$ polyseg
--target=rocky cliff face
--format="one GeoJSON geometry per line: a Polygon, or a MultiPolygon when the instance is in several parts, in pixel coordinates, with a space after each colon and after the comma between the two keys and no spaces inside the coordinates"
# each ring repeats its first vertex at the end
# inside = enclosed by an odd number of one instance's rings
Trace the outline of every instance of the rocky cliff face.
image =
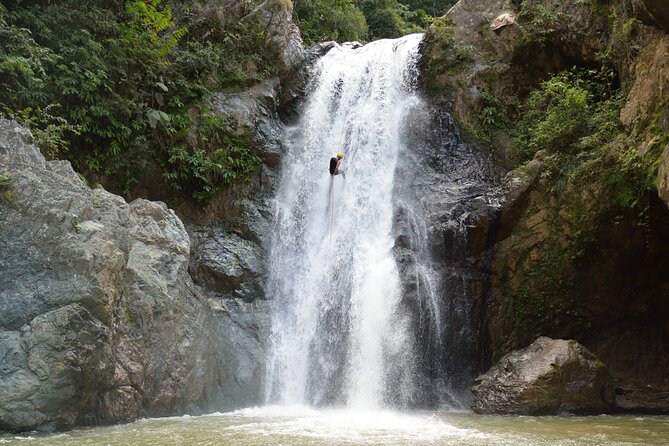
{"type": "Polygon", "coordinates": [[[539,152],[531,162],[510,172],[501,183],[504,193],[500,209],[482,215],[468,232],[468,254],[478,265],[482,280],[470,281],[475,293],[473,320],[478,325],[480,370],[484,370],[506,353],[531,343],[538,335],[576,339],[607,363],[622,395],[640,395],[640,389],[648,389],[646,395],[622,404],[628,410],[666,411],[669,405],[661,390],[669,387],[662,371],[668,367],[669,345],[666,267],[669,216],[666,205],[668,136],[667,115],[669,71],[666,67],[666,36],[659,1],[636,1],[634,8],[590,2],[537,0],[529,2],[462,0],[448,13],[449,23],[428,33],[424,53],[425,82],[429,92],[446,103],[467,132],[477,137],[485,132],[502,165],[513,166],[512,137],[503,129],[484,131],[482,110],[489,105],[489,92],[503,103],[521,99],[549,73],[574,66],[596,67],[606,62],[614,65],[626,98],[620,117],[624,131],[601,149],[602,156],[589,162],[578,178],[559,183],[548,152],[539,152]],[[655,179],[654,186],[634,195],[639,204],[619,199],[633,179],[628,159],[655,159],[646,174],[655,179]]]}
{"type": "Polygon", "coordinates": [[[480,279],[480,273],[466,253],[467,230],[483,215],[488,215],[498,198],[496,183],[499,173],[492,160],[479,146],[463,139],[451,115],[438,104],[429,102],[416,107],[410,114],[407,137],[411,142],[409,150],[400,154],[396,168],[394,189],[395,213],[394,227],[395,243],[393,250],[399,268],[403,291],[403,304],[411,316],[414,329],[419,340],[419,366],[422,388],[413,404],[428,407],[447,405],[454,407],[468,407],[470,382],[473,373],[471,358],[475,353],[471,340],[475,335],[470,324],[473,293],[469,284],[480,279]]]}
{"type": "Polygon", "coordinates": [[[221,389],[234,380],[217,370],[215,357],[222,361],[226,353],[219,349],[215,321],[202,295],[197,291],[187,272],[190,250],[189,238],[179,218],[163,204],[139,199],[129,204],[116,195],[86,186],[66,161],[45,162],[37,148],[30,144],[31,135],[12,121],[1,120],[0,125],[0,170],[12,179],[0,205],[2,256],[0,260],[0,358],[0,428],[9,430],[50,429],[131,419],[141,416],[209,410],[219,404],[221,389]]]}

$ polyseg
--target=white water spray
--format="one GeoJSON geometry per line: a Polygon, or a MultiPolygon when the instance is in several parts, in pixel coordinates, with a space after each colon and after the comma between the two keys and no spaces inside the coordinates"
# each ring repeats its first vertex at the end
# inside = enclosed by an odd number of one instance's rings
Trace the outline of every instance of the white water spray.
{"type": "Polygon", "coordinates": [[[336,47],[320,60],[313,90],[303,110],[300,122],[288,135],[288,152],[284,160],[282,179],[277,195],[277,219],[272,246],[267,291],[274,305],[267,380],[267,402],[287,404],[337,405],[372,408],[406,403],[414,390],[414,347],[408,317],[402,312],[399,276],[392,250],[393,187],[395,166],[402,142],[402,134],[407,112],[421,100],[413,92],[416,52],[422,36],[417,34],[394,40],[375,41],[359,49],[336,47]],[[327,169],[330,158],[337,152],[345,153],[341,168],[347,175],[331,178],[327,169]]]}

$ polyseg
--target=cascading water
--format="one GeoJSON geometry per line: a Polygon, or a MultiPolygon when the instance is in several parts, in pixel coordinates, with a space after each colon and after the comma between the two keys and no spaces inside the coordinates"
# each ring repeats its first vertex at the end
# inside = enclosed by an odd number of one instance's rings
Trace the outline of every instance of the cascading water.
{"type": "Polygon", "coordinates": [[[467,225],[477,208],[494,207],[489,173],[479,151],[462,141],[450,115],[426,104],[416,92],[418,48],[422,35],[417,34],[394,40],[381,40],[356,49],[337,46],[318,61],[310,93],[297,124],[286,135],[287,154],[283,162],[282,179],[277,192],[277,215],[269,261],[270,273],[266,290],[274,308],[266,377],[267,403],[373,408],[386,407],[468,407],[475,339],[471,326],[472,289],[482,280],[478,271],[467,263],[467,225]],[[345,153],[342,168],[347,175],[329,176],[329,159],[337,152],[345,153]]]}
{"type": "Polygon", "coordinates": [[[373,408],[387,405],[402,406],[410,400],[415,384],[415,348],[408,317],[402,312],[399,274],[393,254],[393,191],[395,164],[402,145],[402,135],[406,114],[420,100],[414,93],[416,53],[422,35],[412,35],[401,39],[376,41],[358,49],[336,47],[319,61],[317,79],[298,125],[289,132],[282,179],[277,195],[278,212],[270,260],[270,275],[267,290],[275,305],[267,381],[268,401],[286,404],[340,405],[373,408]],[[337,152],[345,152],[342,168],[346,175],[330,176],[328,170],[329,159],[337,152]]]}

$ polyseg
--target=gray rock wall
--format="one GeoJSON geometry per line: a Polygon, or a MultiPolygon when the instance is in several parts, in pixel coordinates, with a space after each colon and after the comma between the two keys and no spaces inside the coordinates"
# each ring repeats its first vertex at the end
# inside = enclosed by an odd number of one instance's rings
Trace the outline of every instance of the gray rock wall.
{"type": "Polygon", "coordinates": [[[140,199],[128,204],[120,196],[86,186],[66,161],[45,161],[31,141],[30,133],[12,121],[0,120],[0,173],[12,177],[7,193],[0,195],[0,387],[0,430],[59,429],[78,425],[116,422],[143,416],[194,413],[242,405],[259,400],[240,377],[251,377],[257,393],[261,376],[257,363],[235,359],[234,349],[245,342],[257,343],[252,335],[239,340],[240,323],[214,311],[188,275],[190,241],[182,222],[165,204],[140,199]]]}

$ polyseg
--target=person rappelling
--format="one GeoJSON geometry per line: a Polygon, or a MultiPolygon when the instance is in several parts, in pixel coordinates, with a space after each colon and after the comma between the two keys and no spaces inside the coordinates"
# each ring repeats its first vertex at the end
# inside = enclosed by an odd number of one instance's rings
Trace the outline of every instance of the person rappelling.
{"type": "Polygon", "coordinates": [[[330,162],[329,171],[331,176],[333,176],[341,174],[344,179],[345,177],[344,171],[340,169],[341,160],[342,160],[344,156],[343,153],[340,152],[336,154],[336,156],[331,158],[330,162]]]}
{"type": "Polygon", "coordinates": [[[330,189],[330,211],[331,215],[330,236],[330,243],[332,243],[332,234],[334,230],[335,222],[335,199],[334,180],[335,176],[341,174],[344,179],[345,179],[344,171],[340,169],[341,161],[345,155],[340,152],[330,159],[329,172],[331,176],[330,189]]]}

